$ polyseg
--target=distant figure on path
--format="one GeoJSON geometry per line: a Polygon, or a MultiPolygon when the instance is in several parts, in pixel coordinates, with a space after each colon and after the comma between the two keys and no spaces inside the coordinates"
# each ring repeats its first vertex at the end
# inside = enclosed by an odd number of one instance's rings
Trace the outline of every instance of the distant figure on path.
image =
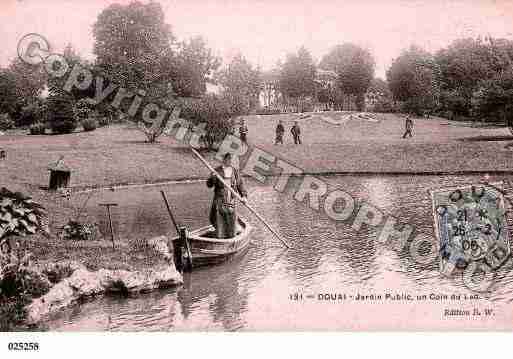
{"type": "Polygon", "coordinates": [[[294,140],[294,144],[301,144],[301,140],[300,137],[301,131],[297,120],[296,122],[295,120],[294,125],[291,129],[291,132],[294,140]]]}
{"type": "Polygon", "coordinates": [[[247,137],[248,129],[243,119],[239,128],[239,133],[241,141],[247,144],[247,137]]]}
{"type": "Polygon", "coordinates": [[[405,125],[405,132],[402,137],[403,139],[406,138],[406,137],[408,134],[410,138],[414,136],[412,135],[413,127],[413,122],[410,117],[410,115],[409,114],[406,118],[405,125]]]}
{"type": "MultiPolygon", "coordinates": [[[[207,187],[214,187],[214,196],[209,217],[211,224],[216,228],[216,238],[232,238],[236,235],[237,225],[237,217],[235,203],[235,197],[213,173],[207,181],[207,187]]],[[[244,202],[247,202],[247,194],[241,177],[238,170],[231,166],[231,153],[226,153],[223,158],[223,164],[215,169],[216,171],[234,190],[240,194],[244,202]]]]}
{"type": "Polygon", "coordinates": [[[283,137],[285,130],[281,120],[279,120],[279,122],[276,128],[276,135],[275,144],[283,144],[283,137]]]}

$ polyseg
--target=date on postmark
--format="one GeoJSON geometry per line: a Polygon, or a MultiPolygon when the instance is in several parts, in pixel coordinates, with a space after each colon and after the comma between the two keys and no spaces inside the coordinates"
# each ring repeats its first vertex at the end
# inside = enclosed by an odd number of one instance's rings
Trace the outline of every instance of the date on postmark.
{"type": "Polygon", "coordinates": [[[439,244],[440,271],[444,274],[449,275],[456,269],[462,269],[474,262],[483,262],[493,269],[497,269],[508,259],[511,254],[510,242],[506,217],[506,206],[502,189],[502,182],[492,184],[483,184],[441,189],[431,192],[432,199],[435,231],[439,244]]]}

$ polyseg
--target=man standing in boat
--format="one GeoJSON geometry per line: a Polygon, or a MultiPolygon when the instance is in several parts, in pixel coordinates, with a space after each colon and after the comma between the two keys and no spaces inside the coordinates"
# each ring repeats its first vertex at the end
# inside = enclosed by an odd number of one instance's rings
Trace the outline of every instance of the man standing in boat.
{"type": "MultiPolygon", "coordinates": [[[[213,173],[207,181],[208,188],[214,187],[214,196],[212,206],[210,212],[210,221],[214,226],[216,230],[216,236],[219,238],[231,238],[236,235],[237,227],[237,218],[235,205],[236,197],[227,189],[223,185],[213,173]]],[[[230,184],[232,188],[240,194],[245,203],[247,200],[247,194],[241,177],[238,170],[231,166],[231,153],[226,153],[223,158],[223,164],[215,169],[218,174],[225,180],[225,182],[230,184]]]]}

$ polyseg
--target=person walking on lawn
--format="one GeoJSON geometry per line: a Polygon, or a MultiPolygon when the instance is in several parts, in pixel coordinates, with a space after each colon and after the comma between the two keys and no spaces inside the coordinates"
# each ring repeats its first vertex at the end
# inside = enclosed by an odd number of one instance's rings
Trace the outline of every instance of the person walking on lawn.
{"type": "Polygon", "coordinates": [[[296,122],[295,120],[294,125],[291,129],[291,132],[294,140],[294,144],[301,144],[301,140],[300,137],[301,131],[297,120],[296,122]]]}
{"type": "Polygon", "coordinates": [[[410,138],[413,137],[412,130],[413,132],[413,122],[410,117],[410,115],[407,115],[405,122],[405,132],[402,137],[403,139],[406,138],[406,137],[408,134],[410,138]]]}
{"type": "Polygon", "coordinates": [[[248,129],[246,125],[245,124],[244,120],[242,120],[239,128],[239,132],[240,138],[242,142],[247,144],[247,137],[248,129]]]}
{"type": "Polygon", "coordinates": [[[281,120],[279,120],[279,122],[276,128],[276,135],[275,144],[283,144],[283,137],[285,130],[281,120]]]}

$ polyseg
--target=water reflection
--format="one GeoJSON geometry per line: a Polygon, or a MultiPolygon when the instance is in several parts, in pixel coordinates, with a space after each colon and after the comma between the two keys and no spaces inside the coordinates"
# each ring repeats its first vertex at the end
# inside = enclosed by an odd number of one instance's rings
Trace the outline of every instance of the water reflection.
{"type": "Polygon", "coordinates": [[[181,310],[184,320],[189,320],[195,309],[202,304],[207,303],[211,321],[222,326],[226,330],[234,330],[240,328],[241,324],[241,314],[247,309],[248,292],[241,283],[240,272],[243,268],[240,257],[231,261],[229,269],[224,266],[220,266],[214,267],[209,270],[201,269],[191,274],[185,274],[184,279],[184,286],[178,289],[178,301],[181,305],[181,310]],[[209,283],[208,287],[205,283],[209,283]]]}
{"type": "Polygon", "coordinates": [[[368,196],[371,204],[382,210],[388,210],[392,208],[397,199],[394,195],[394,184],[395,182],[388,178],[380,177],[371,177],[363,180],[362,184],[368,196]]]}

